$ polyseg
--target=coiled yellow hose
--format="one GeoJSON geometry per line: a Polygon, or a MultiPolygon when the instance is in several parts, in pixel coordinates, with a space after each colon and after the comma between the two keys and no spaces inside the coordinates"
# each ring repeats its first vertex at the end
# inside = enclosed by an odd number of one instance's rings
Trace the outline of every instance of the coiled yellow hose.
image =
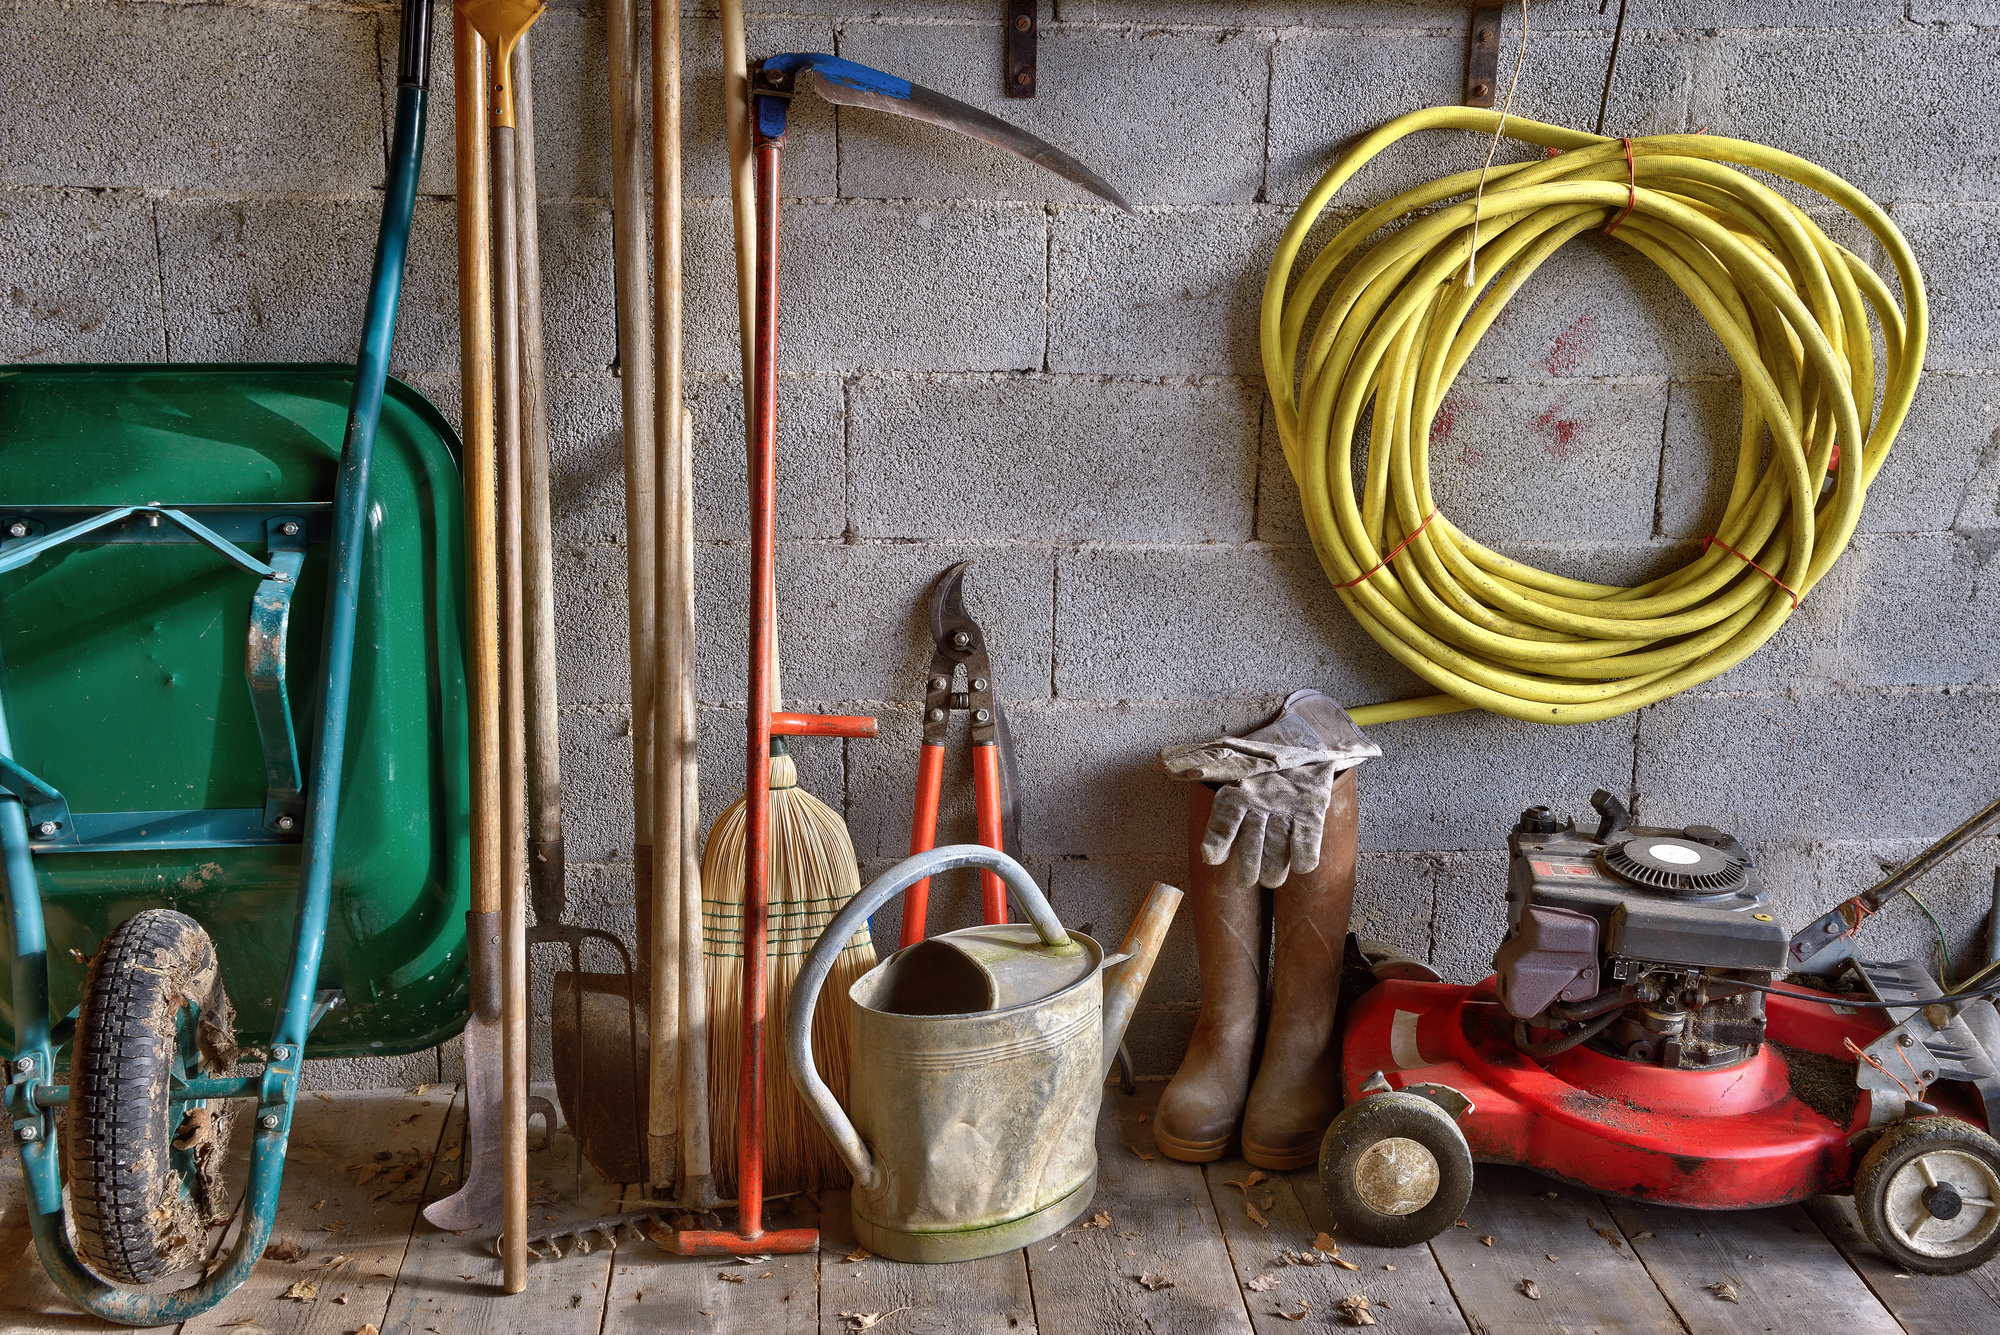
{"type": "Polygon", "coordinates": [[[1375,205],[1336,234],[1294,283],[1293,268],[1308,232],[1348,178],[1391,144],[1418,130],[1454,128],[1493,134],[1500,117],[1488,110],[1444,106],[1400,117],[1359,140],[1312,189],[1282,236],[1267,279],[1261,315],[1262,358],[1281,436],[1319,559],[1352,614],[1386,650],[1444,694],[1352,710],[1361,725],[1472,708],[1537,722],[1580,723],[1615,717],[1707,681],[1740,662],[1772,636],[1842,552],[1912,400],[1922,364],[1927,326],[1923,281],[1907,242],[1883,211],[1851,184],[1803,159],[1757,144],[1706,135],[1637,137],[1627,143],[1508,116],[1506,137],[1562,152],[1547,159],[1492,168],[1477,210],[1477,288],[1464,284],[1474,233],[1476,171],[1443,178],[1375,205]],[[1620,218],[1611,235],[1657,263],[1707,320],[1739,368],[1745,392],[1739,458],[1726,513],[1701,554],[1676,572],[1631,588],[1565,578],[1510,559],[1469,538],[1435,509],[1426,454],[1433,415],[1479,339],[1533,272],[1571,238],[1620,218]],[[1756,168],[1815,190],[1855,215],[1884,244],[1901,282],[1903,310],[1874,272],[1775,190],[1733,167],[1756,168]],[[1351,455],[1356,424],[1373,399],[1363,496],[1353,495],[1351,455]],[[1866,307],[1880,323],[1888,365],[1879,385],[1866,307]],[[1371,234],[1400,221],[1402,226],[1363,252],[1371,234]],[[1301,338],[1323,298],[1301,366],[1301,338]]]}

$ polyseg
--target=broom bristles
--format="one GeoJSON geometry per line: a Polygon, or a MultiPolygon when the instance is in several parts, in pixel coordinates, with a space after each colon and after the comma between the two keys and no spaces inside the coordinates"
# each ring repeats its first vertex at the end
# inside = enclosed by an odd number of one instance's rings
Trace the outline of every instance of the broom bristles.
{"type": "MultiPolygon", "coordinates": [[[[765,1190],[770,1193],[849,1185],[851,1175],[793,1084],[785,1057],[784,1018],[799,968],[826,926],[860,889],[858,864],[845,823],[829,806],[798,786],[791,756],[772,756],[764,1088],[766,1101],[765,1190]]],[[[735,1183],[741,1058],[742,945],[746,803],[739,798],[714,823],[703,855],[702,878],[708,993],[712,1164],[719,1189],[728,1191],[735,1183]]],[[[837,958],[816,1009],[812,1041],[817,1067],[837,1099],[846,1107],[849,1079],[848,987],[877,962],[865,924],[837,958]]]]}

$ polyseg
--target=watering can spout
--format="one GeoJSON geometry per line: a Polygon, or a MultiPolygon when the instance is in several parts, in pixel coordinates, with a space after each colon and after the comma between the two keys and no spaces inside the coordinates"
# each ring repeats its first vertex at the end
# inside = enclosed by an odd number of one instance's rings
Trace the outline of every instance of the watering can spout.
{"type": "Polygon", "coordinates": [[[1118,961],[1103,971],[1103,1064],[1099,1080],[1109,1075],[1148,977],[1183,897],[1182,890],[1156,881],[1121,945],[1118,961]]]}

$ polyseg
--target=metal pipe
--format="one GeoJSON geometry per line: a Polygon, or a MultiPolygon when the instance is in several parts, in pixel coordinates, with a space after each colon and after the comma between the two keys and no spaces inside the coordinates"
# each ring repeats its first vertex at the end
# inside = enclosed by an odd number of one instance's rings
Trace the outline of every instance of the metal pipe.
{"type": "Polygon", "coordinates": [[[1940,862],[1949,857],[1965,844],[1983,833],[2000,819],[2000,800],[1996,800],[1862,894],[1860,898],[1871,911],[1878,909],[1888,898],[1927,873],[1940,862]]]}

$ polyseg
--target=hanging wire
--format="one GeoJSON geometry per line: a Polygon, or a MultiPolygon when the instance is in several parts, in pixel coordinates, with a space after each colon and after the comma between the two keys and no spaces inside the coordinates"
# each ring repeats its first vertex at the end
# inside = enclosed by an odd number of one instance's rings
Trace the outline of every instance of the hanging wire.
{"type": "MultiPolygon", "coordinates": [[[[1627,0],[1619,0],[1619,9],[1614,30],[1614,36],[1594,133],[1603,135],[1609,99],[1614,83],[1622,42],[1622,32],[1626,14],[1627,0]]],[[[1607,11],[1610,0],[1601,0],[1600,16],[1607,11]]]]}

